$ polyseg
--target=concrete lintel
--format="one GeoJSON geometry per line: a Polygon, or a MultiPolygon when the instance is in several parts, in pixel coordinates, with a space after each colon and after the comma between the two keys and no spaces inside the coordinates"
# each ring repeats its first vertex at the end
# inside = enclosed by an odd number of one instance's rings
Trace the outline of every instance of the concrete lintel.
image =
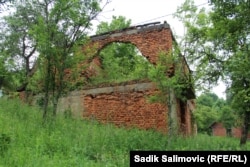
{"type": "Polygon", "coordinates": [[[154,30],[166,29],[170,28],[169,24],[165,23],[165,24],[156,25],[154,26],[150,26],[143,28],[139,29],[138,32],[155,31],[154,30]]]}
{"type": "Polygon", "coordinates": [[[69,94],[71,96],[80,96],[84,93],[83,92],[78,90],[73,90],[75,91],[70,91],[69,94]]]}
{"type": "Polygon", "coordinates": [[[135,27],[130,27],[123,30],[117,30],[109,32],[108,32],[98,35],[91,36],[91,40],[94,41],[101,40],[111,37],[118,37],[118,36],[134,34],[139,33],[146,31],[152,31],[162,29],[166,29],[170,28],[170,25],[167,23],[162,23],[164,24],[155,25],[141,26],[137,26],[137,28],[135,27]]]}
{"type": "Polygon", "coordinates": [[[132,30],[126,31],[126,34],[131,35],[129,34],[134,34],[138,33],[138,29],[136,29],[132,30]]]}
{"type": "Polygon", "coordinates": [[[115,37],[122,36],[124,34],[122,33],[113,33],[115,34],[111,34],[110,37],[115,37]]]}
{"type": "Polygon", "coordinates": [[[104,34],[106,35],[92,36],[91,39],[92,41],[96,41],[108,38],[109,36],[110,38],[110,34],[104,34]]]}
{"type": "Polygon", "coordinates": [[[140,91],[144,91],[156,88],[154,84],[151,82],[147,83],[141,83],[128,85],[120,86],[106,87],[100,88],[96,88],[85,90],[82,91],[82,94],[87,95],[95,95],[93,96],[100,94],[110,94],[116,92],[122,93],[125,92],[140,91]]]}

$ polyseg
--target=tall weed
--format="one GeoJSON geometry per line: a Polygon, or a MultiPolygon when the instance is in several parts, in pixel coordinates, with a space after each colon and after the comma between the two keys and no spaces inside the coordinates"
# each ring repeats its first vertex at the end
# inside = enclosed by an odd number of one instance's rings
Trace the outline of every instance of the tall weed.
{"type": "Polygon", "coordinates": [[[51,166],[55,167],[72,166],[116,167],[129,166],[129,151],[132,150],[243,150],[250,150],[250,146],[249,142],[244,148],[239,147],[239,139],[214,137],[205,135],[201,135],[190,137],[176,137],[169,142],[167,136],[157,132],[148,130],[149,131],[135,129],[118,128],[110,124],[103,125],[95,121],[90,121],[66,117],[62,114],[58,114],[56,118],[44,122],[42,118],[42,112],[37,108],[29,106],[17,100],[12,100],[0,99],[0,151],[2,155],[0,158],[0,166],[16,167],[38,167],[51,166]],[[9,140],[5,141],[6,136],[9,140]]]}

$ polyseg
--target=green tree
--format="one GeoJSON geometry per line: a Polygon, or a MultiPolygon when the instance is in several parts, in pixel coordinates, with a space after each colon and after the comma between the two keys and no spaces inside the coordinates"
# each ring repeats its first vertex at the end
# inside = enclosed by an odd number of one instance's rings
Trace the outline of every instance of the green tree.
{"type": "Polygon", "coordinates": [[[236,124],[236,116],[231,107],[227,105],[228,106],[224,106],[221,110],[220,120],[223,124],[223,125],[226,129],[227,130],[227,134],[230,136],[232,135],[231,132],[232,126],[233,128],[236,124]]]}
{"type": "Polygon", "coordinates": [[[196,106],[197,106],[195,111],[194,114],[198,128],[198,132],[205,133],[210,133],[210,127],[212,123],[217,122],[222,122],[227,130],[229,130],[233,127],[235,123],[235,119],[231,116],[235,113],[232,112],[232,108],[227,104],[226,100],[219,98],[216,94],[209,92],[207,92],[202,94],[197,98],[196,102],[196,106]]]}
{"type": "Polygon", "coordinates": [[[177,17],[182,20],[186,28],[186,32],[184,40],[188,46],[183,45],[182,47],[190,62],[194,62],[196,76],[199,80],[198,85],[204,85],[207,83],[209,85],[217,83],[219,79],[224,79],[228,86],[228,90],[231,96],[233,109],[240,115],[243,122],[242,126],[243,130],[240,144],[245,144],[247,139],[247,134],[249,127],[250,118],[249,93],[249,69],[248,71],[249,63],[249,32],[249,17],[250,6],[248,1],[241,0],[235,1],[210,0],[211,8],[210,12],[206,12],[204,8],[199,10],[194,4],[192,0],[187,0],[178,10],[177,17]]]}
{"type": "MultiPolygon", "coordinates": [[[[23,80],[25,84],[30,84],[30,73],[32,69],[30,61],[32,56],[36,53],[38,57],[36,63],[32,63],[40,68],[40,74],[35,77],[39,76],[43,78],[38,78],[38,82],[43,81],[42,88],[44,94],[44,118],[47,117],[49,103],[50,99],[52,103],[52,112],[54,116],[56,113],[58,100],[61,96],[63,92],[67,87],[67,83],[64,77],[65,70],[76,65],[76,59],[79,60],[80,55],[75,55],[78,50],[79,45],[83,45],[87,35],[87,31],[91,26],[91,22],[102,10],[99,4],[99,0],[78,0],[74,1],[60,0],[61,1],[53,0],[44,0],[40,1],[32,0],[28,0],[15,4],[13,13],[5,19],[8,24],[8,29],[6,29],[7,36],[5,41],[8,47],[5,50],[6,55],[17,58],[19,63],[24,60],[19,69],[19,71],[23,72],[23,80]]],[[[104,6],[108,4],[109,1],[107,0],[104,6]]]]}
{"type": "Polygon", "coordinates": [[[39,2],[35,3],[37,5],[37,9],[41,9],[41,12],[38,21],[37,25],[33,27],[33,34],[39,46],[38,49],[41,54],[45,68],[44,72],[44,88],[45,92],[44,103],[44,118],[46,117],[48,108],[49,96],[49,92],[53,92],[52,93],[53,115],[57,114],[56,113],[58,101],[66,87],[64,80],[64,73],[65,69],[71,67],[69,59],[71,59],[70,55],[73,53],[75,47],[82,43],[86,38],[86,30],[90,28],[92,20],[100,13],[101,9],[98,0],[85,0],[69,1],[65,0],[55,1],[44,0],[43,2],[39,2]]]}
{"type": "Polygon", "coordinates": [[[126,28],[128,28],[131,24],[131,20],[127,20],[124,16],[112,16],[112,21],[110,23],[106,22],[101,22],[97,27],[97,29],[96,34],[100,34],[116,30],[120,30],[126,28]]]}
{"type": "Polygon", "coordinates": [[[202,105],[198,105],[198,103],[195,111],[194,114],[195,121],[197,125],[198,131],[200,133],[205,133],[210,134],[210,127],[213,123],[218,121],[219,119],[219,113],[214,110],[210,107],[202,105]]]}
{"type": "Polygon", "coordinates": [[[8,82],[8,79],[7,79],[9,75],[8,76],[8,72],[5,66],[5,59],[3,55],[0,55],[0,89],[2,89],[2,87],[11,87],[10,82],[8,82]]]}
{"type": "Polygon", "coordinates": [[[4,17],[5,23],[5,27],[2,32],[4,37],[1,44],[2,48],[2,54],[5,54],[5,57],[9,57],[6,59],[11,59],[14,63],[12,67],[11,67],[15,72],[19,73],[19,77],[16,78],[17,85],[16,90],[25,90],[26,94],[26,98],[28,97],[27,92],[28,90],[26,89],[30,78],[35,72],[36,65],[35,61],[37,53],[36,50],[36,43],[34,39],[30,33],[30,27],[34,26],[37,22],[37,18],[36,11],[32,9],[32,4],[27,2],[25,6],[16,3],[16,12],[11,15],[4,17]]]}
{"type": "Polygon", "coordinates": [[[186,0],[181,6],[177,8],[177,12],[174,16],[182,22],[184,26],[184,35],[180,40],[180,47],[181,51],[184,55],[191,67],[194,73],[193,74],[195,81],[195,86],[196,90],[201,90],[208,89],[215,85],[220,77],[224,72],[222,66],[222,61],[217,58],[219,60],[214,62],[213,58],[216,58],[216,53],[212,50],[215,46],[212,42],[208,41],[211,40],[210,35],[210,30],[212,22],[208,14],[207,8],[199,8],[195,5],[193,0],[186,0]]]}
{"type": "Polygon", "coordinates": [[[249,97],[250,87],[250,79],[249,81],[250,74],[248,69],[249,65],[249,47],[250,43],[249,36],[250,35],[249,28],[250,23],[249,22],[250,17],[247,13],[250,11],[250,7],[249,2],[241,0],[237,1],[232,1],[224,2],[213,0],[211,2],[213,11],[210,15],[213,25],[211,29],[212,38],[214,42],[217,46],[215,52],[216,50],[219,56],[219,52],[224,51],[224,62],[223,64],[224,70],[228,78],[229,91],[231,92],[232,98],[232,107],[237,111],[239,115],[242,115],[243,124],[242,127],[243,131],[240,143],[245,144],[247,139],[248,129],[249,131],[250,113],[249,97]]]}
{"type": "Polygon", "coordinates": [[[205,106],[210,107],[212,108],[217,100],[219,99],[217,95],[213,93],[207,92],[208,93],[204,93],[199,96],[196,101],[197,103],[197,104],[205,106]]]}
{"type": "MultiPolygon", "coordinates": [[[[149,64],[149,62],[141,55],[139,55],[139,53],[138,49],[134,45],[130,43],[126,43],[114,42],[105,47],[100,53],[100,59],[101,57],[103,71],[102,72],[103,75],[100,77],[105,78],[105,81],[116,82],[127,80],[139,79],[143,78],[143,79],[147,77],[147,71],[149,64]]],[[[129,27],[131,23],[131,20],[126,20],[126,18],[122,16],[113,16],[113,20],[109,23],[106,22],[102,22],[98,25],[96,34],[98,34],[105,33],[110,31],[119,30],[129,27]]]]}

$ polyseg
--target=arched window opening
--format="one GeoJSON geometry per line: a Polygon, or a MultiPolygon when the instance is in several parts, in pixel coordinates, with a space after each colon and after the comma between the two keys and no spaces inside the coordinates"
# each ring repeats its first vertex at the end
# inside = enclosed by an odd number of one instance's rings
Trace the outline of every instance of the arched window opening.
{"type": "Polygon", "coordinates": [[[152,66],[148,60],[144,57],[136,46],[130,43],[114,42],[113,42],[102,48],[102,49],[99,53],[99,58],[101,62],[101,66],[98,75],[94,76],[90,79],[93,84],[108,83],[119,83],[129,81],[136,81],[141,80],[148,79],[148,72],[151,66],[152,66]]]}

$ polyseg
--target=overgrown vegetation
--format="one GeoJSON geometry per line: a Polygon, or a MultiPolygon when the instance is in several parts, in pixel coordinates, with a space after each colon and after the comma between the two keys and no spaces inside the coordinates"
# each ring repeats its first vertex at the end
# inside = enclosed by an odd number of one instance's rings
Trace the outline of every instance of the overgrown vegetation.
{"type": "MultiPolygon", "coordinates": [[[[38,87],[44,92],[44,105],[43,110],[45,120],[47,118],[49,107],[52,106],[53,110],[51,111],[55,116],[57,108],[58,100],[67,88],[67,82],[64,77],[66,69],[70,68],[73,69],[77,63],[73,59],[78,57],[74,55],[76,49],[87,40],[87,32],[91,27],[91,21],[96,18],[109,1],[103,2],[103,7],[100,5],[101,1],[97,0],[80,0],[72,1],[62,0],[58,1],[52,0],[41,0],[43,1],[30,0],[26,1],[16,1],[10,9],[13,11],[6,16],[1,18],[1,30],[0,49],[1,49],[0,68],[4,70],[19,74],[15,79],[17,83],[20,87],[16,89],[23,92],[24,90],[27,98],[27,92],[31,91],[37,91],[38,87]],[[31,78],[38,69],[42,72],[39,78],[31,78]],[[36,84],[35,90],[31,89],[35,87],[31,84],[36,84]]],[[[2,79],[6,83],[8,78],[0,72],[0,82],[2,79]]]]}
{"type": "Polygon", "coordinates": [[[177,99],[185,103],[188,99],[184,92],[188,89],[192,88],[192,81],[189,77],[190,75],[188,70],[185,70],[187,67],[183,60],[185,59],[180,55],[176,46],[174,46],[172,52],[163,52],[159,54],[159,59],[156,66],[150,69],[149,73],[149,77],[152,81],[156,83],[158,89],[160,90],[158,94],[150,97],[150,100],[153,102],[157,101],[167,106],[168,110],[168,117],[167,115],[168,123],[168,132],[170,136],[178,135],[179,128],[178,121],[177,111],[176,107],[178,102],[177,99]]]}
{"type": "MultiPolygon", "coordinates": [[[[1,46],[0,65],[0,88],[15,89],[20,84],[24,90],[45,92],[44,98],[40,101],[44,108],[43,115],[48,121],[43,125],[42,113],[41,109],[33,108],[14,100],[15,101],[0,99],[0,166],[104,166],[128,166],[129,150],[232,150],[249,149],[249,143],[246,143],[250,117],[249,96],[249,30],[249,6],[243,0],[238,3],[212,0],[212,12],[208,13],[204,9],[198,10],[194,5],[193,1],[188,0],[179,8],[177,16],[186,26],[185,46],[180,47],[186,57],[192,64],[197,65],[195,75],[201,82],[195,85],[201,85],[215,83],[221,78],[227,80],[229,91],[228,98],[234,110],[223,104],[202,104],[197,107],[196,118],[198,124],[199,132],[207,132],[207,128],[211,122],[218,120],[223,122],[226,128],[232,126],[234,117],[233,111],[237,112],[243,125],[243,132],[241,144],[247,144],[243,147],[238,146],[237,140],[232,138],[219,138],[200,135],[190,138],[172,137],[170,146],[168,136],[152,131],[145,131],[134,129],[115,128],[111,125],[101,125],[94,121],[72,120],[69,115],[59,115],[52,120],[48,115],[55,115],[58,100],[65,90],[76,88],[77,84],[70,88],[64,81],[64,72],[69,68],[75,70],[77,64],[80,60],[74,57],[78,44],[82,44],[86,41],[87,31],[91,26],[90,21],[95,18],[102,9],[99,5],[99,0],[60,1],[50,0],[39,1],[31,0],[15,4],[17,10],[5,18],[0,37],[1,46]],[[36,63],[32,62],[36,58],[43,68],[38,69],[35,75],[36,63]],[[49,100],[53,107],[53,109],[49,108],[49,100]],[[209,137],[210,142],[206,143],[209,137]]],[[[170,107],[169,111],[175,111],[170,105],[174,106],[169,95],[172,90],[179,99],[186,100],[182,89],[188,85],[180,83],[178,71],[182,72],[180,68],[175,68],[175,75],[168,78],[164,77],[170,62],[160,58],[160,63],[153,69],[146,60],[139,56],[135,46],[128,44],[115,43],[108,46],[101,52],[100,56],[104,67],[99,76],[91,79],[91,84],[122,82],[129,80],[140,79],[149,77],[157,83],[159,88],[164,96],[158,98],[170,107]]],[[[111,24],[102,23],[99,27],[100,33],[129,26],[130,22],[121,17],[115,18],[111,24]]]]}
{"type": "Polygon", "coordinates": [[[152,66],[146,58],[141,55],[137,52],[137,48],[133,45],[132,44],[120,43],[112,43],[109,45],[100,52],[100,56],[102,64],[102,68],[97,76],[94,76],[90,78],[90,82],[88,84],[94,85],[111,84],[109,85],[127,82],[131,81],[148,80],[148,74],[152,66]]]}
{"type": "MultiPolygon", "coordinates": [[[[149,62],[140,52],[135,45],[131,43],[113,42],[108,45],[101,50],[99,54],[99,57],[101,61],[101,69],[98,75],[91,78],[91,84],[98,85],[98,84],[107,83],[111,84],[124,82],[129,81],[147,79],[149,70],[153,66],[149,62]]],[[[131,23],[131,20],[127,20],[125,17],[121,16],[117,17],[113,16],[111,23],[105,22],[101,22],[97,27],[96,34],[100,34],[115,30],[123,29],[129,27],[131,23]]]]}
{"type": "Polygon", "coordinates": [[[129,166],[129,151],[132,150],[250,150],[249,143],[243,147],[239,147],[238,139],[231,138],[213,137],[205,135],[200,135],[188,138],[177,137],[168,145],[168,138],[164,135],[154,131],[147,131],[136,129],[117,128],[111,125],[101,125],[94,121],[79,120],[66,117],[62,114],[58,114],[56,119],[46,124],[42,124],[42,111],[36,108],[28,106],[16,100],[8,100],[0,98],[0,131],[1,137],[0,146],[1,150],[0,161],[0,166],[42,166],[40,167],[49,166],[99,166],[122,167],[129,166]],[[5,138],[8,138],[8,142],[5,142],[5,138]]]}
{"type": "Polygon", "coordinates": [[[247,135],[250,128],[250,98],[249,61],[250,56],[249,48],[250,42],[249,37],[250,33],[249,29],[250,21],[249,13],[250,9],[249,1],[241,0],[233,1],[209,0],[210,10],[207,8],[200,8],[196,6],[193,0],[186,0],[177,10],[175,16],[182,22],[185,27],[185,35],[180,45],[180,47],[187,59],[194,68],[197,87],[209,87],[218,83],[218,81],[223,80],[227,86],[227,94],[230,100],[231,106],[241,119],[242,123],[242,135],[240,143],[244,145],[247,141],[247,135]]]}
{"type": "MultiPolygon", "coordinates": [[[[221,98],[220,98],[215,94],[210,92],[206,92],[197,97],[196,104],[196,108],[194,114],[195,119],[197,124],[199,134],[200,133],[205,133],[210,134],[211,132],[211,125],[216,122],[220,122],[223,123],[224,127],[229,130],[233,127],[240,127],[241,125],[240,117],[237,114],[230,106],[230,102],[221,98]]],[[[227,133],[230,135],[230,132],[227,133]]]]}

